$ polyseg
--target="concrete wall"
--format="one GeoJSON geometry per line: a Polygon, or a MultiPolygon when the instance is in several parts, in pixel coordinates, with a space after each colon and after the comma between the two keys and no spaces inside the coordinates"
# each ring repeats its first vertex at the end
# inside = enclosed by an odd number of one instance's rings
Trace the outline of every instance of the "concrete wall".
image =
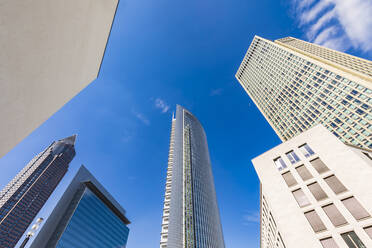
{"type": "Polygon", "coordinates": [[[347,146],[340,141],[323,126],[319,125],[311,129],[255,158],[252,161],[262,184],[262,192],[270,206],[273,216],[287,248],[297,248],[301,243],[301,247],[318,248],[322,247],[319,240],[332,236],[340,248],[348,248],[340,234],[350,231],[354,231],[367,247],[372,247],[372,241],[362,228],[372,225],[372,218],[356,221],[340,200],[353,196],[359,201],[368,212],[372,215],[372,160],[362,156],[358,149],[347,146]],[[348,224],[335,228],[321,207],[333,202],[348,222],[348,224]],[[314,233],[304,214],[305,212],[315,209],[328,230],[317,233],[314,233]],[[336,196],[323,179],[334,174],[349,190],[336,196]],[[316,180],[329,198],[319,201],[316,200],[306,186],[316,180]],[[291,192],[301,187],[312,204],[300,209],[291,192]],[[318,157],[329,167],[330,171],[319,175],[309,161],[318,157]],[[296,172],[295,167],[304,164],[314,177],[304,182],[296,172]],[[280,174],[290,170],[298,184],[289,188],[280,174]],[[316,153],[307,159],[297,148],[306,142],[316,153]],[[301,160],[292,166],[285,154],[293,149],[301,160]],[[288,167],[282,171],[278,171],[273,160],[280,156],[284,159],[288,167]]]}
{"type": "Polygon", "coordinates": [[[63,106],[67,102],[97,77],[103,56],[118,2],[117,0],[0,0],[0,7],[0,112],[0,158],[4,155],[63,106]]]}

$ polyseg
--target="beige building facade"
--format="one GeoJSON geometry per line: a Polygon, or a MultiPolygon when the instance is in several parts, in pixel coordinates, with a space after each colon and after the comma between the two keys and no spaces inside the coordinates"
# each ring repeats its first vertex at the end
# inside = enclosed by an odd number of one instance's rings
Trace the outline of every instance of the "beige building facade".
{"type": "Polygon", "coordinates": [[[367,149],[372,149],[372,62],[290,37],[280,39],[274,42],[260,37],[255,36],[236,74],[236,78],[276,132],[282,141],[286,141],[319,124],[323,125],[343,142],[367,149]]]}
{"type": "Polygon", "coordinates": [[[98,75],[113,21],[119,0],[44,0],[22,1],[5,0],[1,1],[0,14],[0,90],[1,94],[0,101],[0,158],[4,155],[34,130],[95,79],[98,75]]]}
{"type": "Polygon", "coordinates": [[[372,191],[372,151],[344,144],[322,125],[318,125],[283,143],[252,160],[253,164],[261,182],[261,248],[283,247],[290,248],[359,248],[372,247],[372,191]]]}

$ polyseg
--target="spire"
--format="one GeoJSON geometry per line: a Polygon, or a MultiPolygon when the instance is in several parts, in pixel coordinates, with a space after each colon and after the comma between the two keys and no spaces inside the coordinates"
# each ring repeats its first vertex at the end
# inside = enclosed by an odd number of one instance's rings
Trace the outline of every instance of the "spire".
{"type": "Polygon", "coordinates": [[[64,143],[67,144],[74,145],[76,140],[77,134],[74,134],[74,135],[67,137],[59,141],[64,143]]]}

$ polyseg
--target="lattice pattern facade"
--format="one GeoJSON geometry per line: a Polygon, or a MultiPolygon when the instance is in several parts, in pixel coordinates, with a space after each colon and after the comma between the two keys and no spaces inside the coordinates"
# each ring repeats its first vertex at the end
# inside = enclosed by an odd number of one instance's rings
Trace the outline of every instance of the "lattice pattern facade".
{"type": "Polygon", "coordinates": [[[368,77],[372,77],[372,62],[364,59],[360,58],[344,53],[331,49],[324,47],[291,37],[287,37],[285,38],[279,39],[274,42],[276,42],[299,50],[305,52],[305,54],[316,56],[320,58],[338,65],[342,66],[347,69],[360,73],[368,77]]]}
{"type": "Polygon", "coordinates": [[[318,124],[322,124],[343,141],[363,148],[372,148],[372,84],[345,72],[341,72],[337,69],[288,48],[280,44],[256,36],[248,50],[236,74],[236,78],[252,99],[281,139],[285,141],[318,124]]]}

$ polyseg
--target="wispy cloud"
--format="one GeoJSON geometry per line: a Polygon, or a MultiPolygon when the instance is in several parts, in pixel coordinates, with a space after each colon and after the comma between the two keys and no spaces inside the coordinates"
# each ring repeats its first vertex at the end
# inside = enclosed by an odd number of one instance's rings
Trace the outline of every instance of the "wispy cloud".
{"type": "Polygon", "coordinates": [[[291,0],[297,14],[295,15],[297,19],[299,27],[303,29],[309,41],[331,48],[343,51],[352,47],[367,53],[372,53],[372,20],[371,16],[372,10],[372,1],[368,0],[291,0]]]}
{"type": "Polygon", "coordinates": [[[132,113],[136,116],[135,117],[145,124],[146,125],[150,125],[150,121],[148,120],[144,114],[137,112],[133,110],[132,109],[132,113]]]}
{"type": "Polygon", "coordinates": [[[162,113],[164,113],[169,112],[167,111],[171,108],[170,107],[164,100],[160,98],[156,98],[154,101],[155,105],[156,108],[160,109],[162,113]]]}
{"type": "Polygon", "coordinates": [[[214,96],[221,95],[223,91],[223,89],[222,88],[218,88],[216,89],[212,89],[210,93],[210,96],[214,96]]]}
{"type": "Polygon", "coordinates": [[[259,223],[260,221],[260,217],[259,212],[248,212],[247,214],[243,215],[243,225],[248,225],[252,223],[259,223]]]}

